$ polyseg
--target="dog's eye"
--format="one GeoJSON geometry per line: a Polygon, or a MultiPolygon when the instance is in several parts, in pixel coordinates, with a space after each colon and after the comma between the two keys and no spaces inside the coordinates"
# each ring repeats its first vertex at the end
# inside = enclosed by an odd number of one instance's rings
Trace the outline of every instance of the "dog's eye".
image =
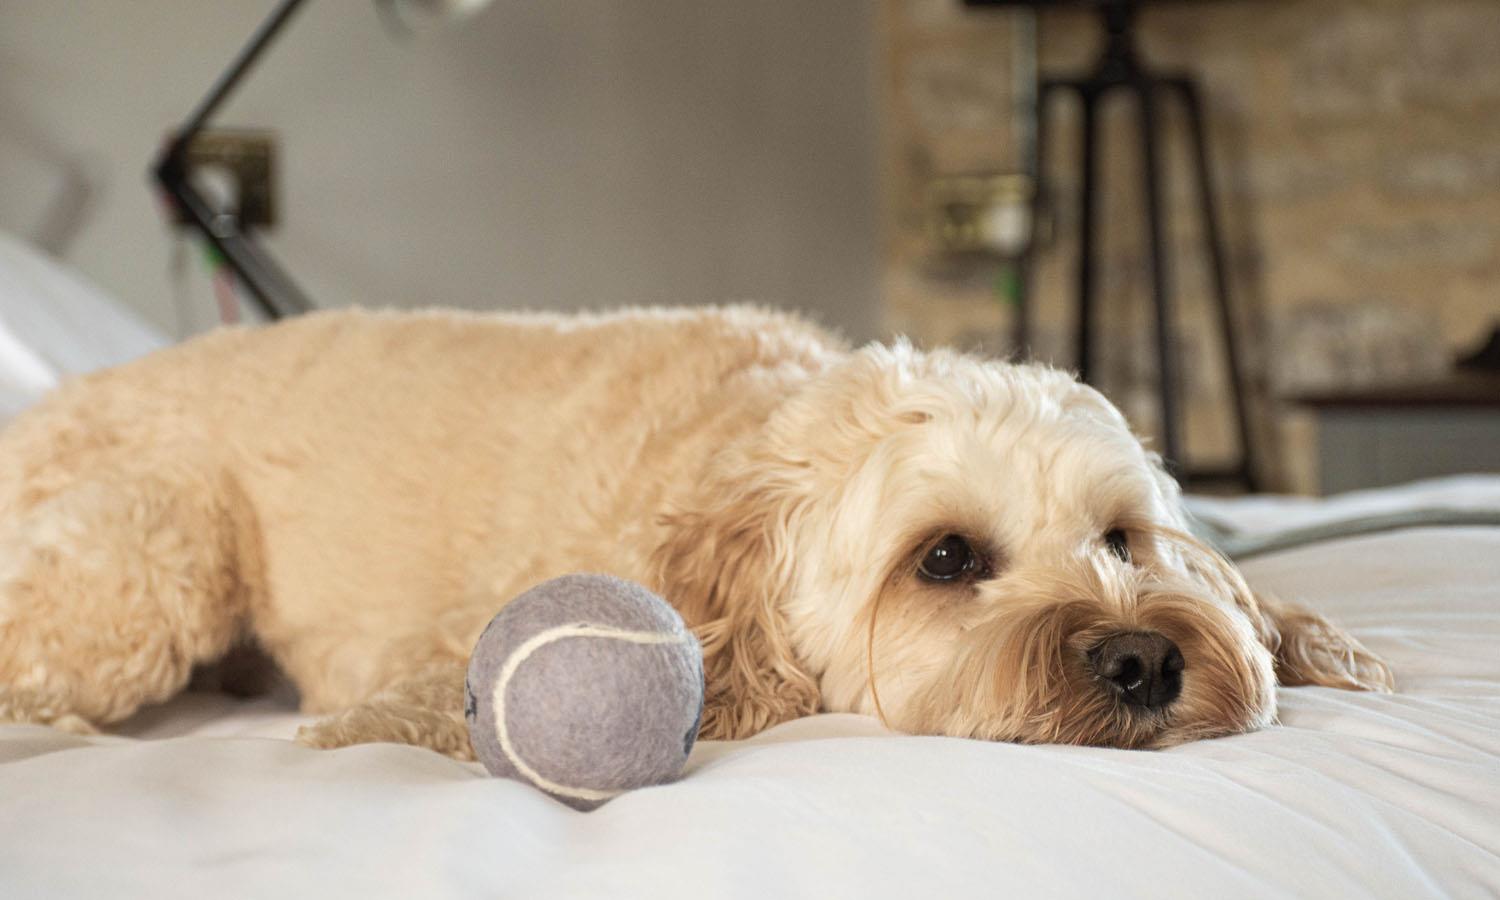
{"type": "Polygon", "coordinates": [[[1104,541],[1108,549],[1121,561],[1129,563],[1132,559],[1128,543],[1128,537],[1124,529],[1114,528],[1104,533],[1104,541]]]}
{"type": "Polygon", "coordinates": [[[982,562],[968,542],[962,536],[951,534],[944,537],[927,552],[919,567],[919,574],[924,578],[931,581],[946,582],[979,572],[982,568],[982,562]]]}

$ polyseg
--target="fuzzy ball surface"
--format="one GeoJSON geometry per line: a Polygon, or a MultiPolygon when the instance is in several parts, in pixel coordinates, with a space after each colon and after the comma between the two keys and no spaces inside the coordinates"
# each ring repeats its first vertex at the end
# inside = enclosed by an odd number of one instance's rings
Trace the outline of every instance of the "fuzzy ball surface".
{"type": "Polygon", "coordinates": [[[466,682],[466,716],[475,753],[493,775],[526,781],[573,807],[587,811],[628,790],[676,780],[696,739],[703,707],[703,671],[700,645],[676,612],[664,600],[638,584],[612,576],[576,574],[549,580],[517,596],[488,624],[471,655],[466,682]]]}

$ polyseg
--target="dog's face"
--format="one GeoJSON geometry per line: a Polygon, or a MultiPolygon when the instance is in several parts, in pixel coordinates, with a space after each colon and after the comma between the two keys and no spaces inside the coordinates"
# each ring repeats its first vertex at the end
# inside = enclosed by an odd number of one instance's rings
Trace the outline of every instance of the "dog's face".
{"type": "Polygon", "coordinates": [[[1358,658],[1368,671],[1338,661],[1364,650],[1320,618],[1302,631],[1334,641],[1281,640],[1289,618],[1256,600],[1230,566],[1183,533],[1176,487],[1103,397],[1060,372],[945,353],[923,354],[901,345],[868,348],[785,401],[755,440],[728,452],[659,559],[660,582],[701,630],[710,678],[707,735],[735,737],[816,708],[877,714],[897,730],[1013,741],[1152,747],[1259,728],[1273,720],[1278,664],[1284,678],[1361,687],[1360,674],[1390,677],[1367,653],[1358,658]],[[1306,651],[1279,661],[1276,649],[1306,651]]]}

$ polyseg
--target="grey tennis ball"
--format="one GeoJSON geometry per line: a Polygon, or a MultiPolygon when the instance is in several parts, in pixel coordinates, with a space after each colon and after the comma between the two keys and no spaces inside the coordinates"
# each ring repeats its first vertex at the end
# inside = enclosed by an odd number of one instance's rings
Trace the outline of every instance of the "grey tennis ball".
{"type": "Polygon", "coordinates": [[[676,780],[696,739],[704,702],[701,647],[675,610],[645,587],[610,575],[561,576],[528,590],[507,604],[485,629],[471,655],[466,682],[466,713],[471,741],[480,760],[493,775],[527,781],[574,808],[590,811],[623,791],[676,780]]]}

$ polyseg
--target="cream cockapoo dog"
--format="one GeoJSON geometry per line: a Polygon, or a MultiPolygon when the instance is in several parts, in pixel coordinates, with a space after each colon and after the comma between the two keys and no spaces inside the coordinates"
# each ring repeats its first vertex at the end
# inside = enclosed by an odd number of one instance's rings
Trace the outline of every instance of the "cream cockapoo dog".
{"type": "Polygon", "coordinates": [[[1314,614],[1254,597],[1231,566],[1184,534],[1177,489],[1104,397],[1061,372],[897,345],[854,350],[796,318],[747,309],[560,316],[324,312],[262,329],[228,329],[66,385],[0,434],[0,718],[82,730],[121,719],[184,688],[192,669],[253,638],[298,686],[305,710],[329,715],[299,736],[314,746],[402,740],[464,757],[470,752],[461,709],[467,651],[500,604],[534,583],[570,571],[605,571],[640,581],[669,598],[703,639],[708,684],[703,736],[730,739],[821,709],[870,713],[906,732],[1147,748],[1259,728],[1274,719],[1276,683],[1388,690],[1390,671],[1350,636],[1314,614]]]}

